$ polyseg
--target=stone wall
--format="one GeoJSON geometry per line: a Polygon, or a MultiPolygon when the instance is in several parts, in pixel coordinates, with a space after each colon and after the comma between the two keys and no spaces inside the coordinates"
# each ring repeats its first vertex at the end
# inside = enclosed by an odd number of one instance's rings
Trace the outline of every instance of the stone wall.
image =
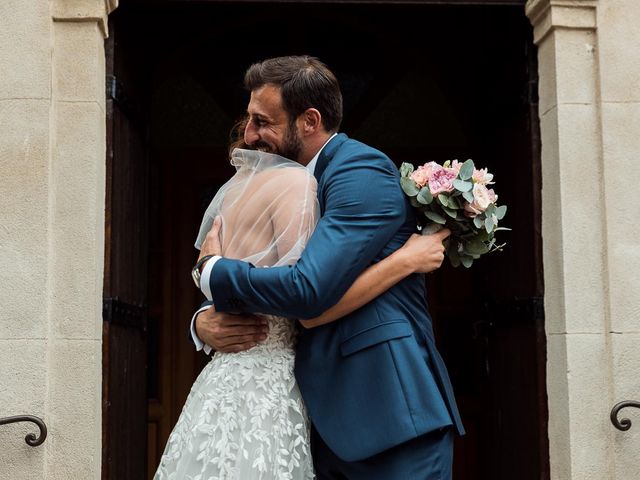
{"type": "Polygon", "coordinates": [[[548,359],[547,372],[551,477],[559,480],[634,479],[639,468],[640,430],[623,433],[614,429],[609,420],[609,411],[616,402],[630,398],[640,399],[640,351],[634,342],[639,341],[640,282],[640,229],[634,221],[634,208],[640,197],[633,185],[640,176],[640,165],[632,155],[640,149],[640,74],[639,35],[633,27],[640,21],[640,3],[630,0],[529,0],[527,13],[535,28],[535,41],[539,48],[540,103],[543,185],[543,237],[546,323],[548,359]]]}
{"type": "Polygon", "coordinates": [[[0,4],[0,255],[0,417],[31,413],[45,419],[50,435],[43,445],[32,449],[23,441],[26,433],[34,430],[32,424],[16,424],[0,427],[0,477],[10,479],[87,479],[100,477],[101,451],[101,307],[103,267],[105,171],[104,40],[107,12],[116,6],[114,0],[3,0],[0,4]]]}

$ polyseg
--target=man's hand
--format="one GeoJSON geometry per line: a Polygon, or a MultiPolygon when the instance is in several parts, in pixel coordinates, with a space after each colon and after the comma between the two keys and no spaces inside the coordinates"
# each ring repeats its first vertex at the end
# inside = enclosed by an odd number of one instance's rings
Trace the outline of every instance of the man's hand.
{"type": "Polygon", "coordinates": [[[198,261],[203,257],[207,255],[212,255],[221,256],[222,249],[220,239],[220,231],[222,224],[222,219],[220,216],[216,216],[214,220],[213,224],[210,230],[207,234],[203,243],[201,246],[200,253],[198,259],[198,261]]]}
{"type": "Polygon", "coordinates": [[[247,314],[240,315],[216,312],[214,306],[196,315],[195,328],[198,338],[217,351],[227,353],[244,351],[254,347],[259,342],[266,339],[268,331],[267,319],[247,314]]]}
{"type": "Polygon", "coordinates": [[[445,248],[443,243],[449,236],[451,232],[447,229],[443,229],[433,234],[421,236],[417,234],[413,234],[399,251],[410,264],[413,272],[418,273],[428,273],[440,268],[444,258],[445,248]]]}

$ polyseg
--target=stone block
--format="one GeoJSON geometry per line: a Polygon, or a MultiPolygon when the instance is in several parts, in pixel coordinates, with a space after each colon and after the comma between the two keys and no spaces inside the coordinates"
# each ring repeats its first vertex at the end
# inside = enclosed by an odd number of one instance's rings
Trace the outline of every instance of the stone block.
{"type": "MultiPolygon", "coordinates": [[[[614,363],[612,380],[614,395],[613,404],[625,400],[631,400],[640,401],[640,381],[638,375],[640,371],[640,334],[615,334],[611,336],[614,363]]],[[[638,475],[638,453],[640,449],[640,410],[633,408],[627,408],[620,411],[618,418],[629,418],[632,422],[631,429],[623,432],[612,428],[614,445],[614,461],[616,472],[615,479],[631,479],[638,475]]]]}
{"type": "Polygon", "coordinates": [[[597,109],[593,105],[561,104],[558,109],[559,165],[562,225],[564,240],[562,247],[563,260],[566,321],[566,331],[570,333],[604,333],[607,328],[605,308],[606,273],[603,252],[605,208],[602,189],[597,179],[602,178],[600,135],[597,109]],[[584,181],[590,177],[596,181],[584,181]]]}
{"type": "Polygon", "coordinates": [[[597,69],[596,36],[593,30],[569,30],[559,29],[554,31],[557,92],[557,100],[559,104],[592,104],[596,102],[597,96],[596,84],[597,80],[597,69]]]}
{"type": "Polygon", "coordinates": [[[609,467],[611,458],[612,428],[609,419],[609,413],[612,406],[611,389],[611,354],[606,334],[567,334],[566,338],[567,352],[567,371],[570,432],[565,441],[569,441],[571,445],[571,477],[552,477],[556,478],[570,478],[584,480],[601,480],[609,477],[609,467]]]}
{"type": "Polygon", "coordinates": [[[640,255],[640,224],[634,220],[638,215],[638,196],[637,180],[640,176],[640,163],[637,158],[640,147],[640,103],[612,103],[604,102],[602,108],[603,141],[604,163],[604,186],[606,202],[607,248],[610,286],[609,291],[610,298],[611,328],[618,332],[640,332],[640,255]]]}
{"type": "Polygon", "coordinates": [[[545,309],[547,317],[546,329],[548,333],[606,332],[607,327],[605,313],[605,292],[606,276],[602,251],[604,220],[604,206],[601,188],[594,188],[594,182],[585,182],[585,171],[598,178],[602,173],[597,115],[594,105],[561,104],[545,113],[541,118],[542,150],[542,214],[543,258],[545,281],[545,309]]]}
{"type": "MultiPolygon", "coordinates": [[[[556,62],[555,47],[555,40],[551,37],[547,37],[538,47],[538,64],[539,86],[539,111],[542,118],[549,110],[556,106],[558,102],[557,95],[556,62]]],[[[543,141],[546,139],[542,137],[543,141]]]]}
{"type": "MultiPolygon", "coordinates": [[[[48,417],[45,411],[45,403],[47,390],[46,349],[46,342],[41,340],[8,340],[0,339],[0,417],[20,415],[36,415],[48,423],[48,417]]],[[[39,434],[38,428],[30,423],[17,423],[0,427],[0,477],[15,480],[24,480],[36,478],[45,478],[44,467],[45,446],[34,448],[27,445],[24,439],[29,432],[39,434]]]]}
{"type": "Polygon", "coordinates": [[[547,334],[547,389],[549,416],[548,429],[551,478],[558,479],[571,479],[571,474],[570,414],[567,355],[566,334],[547,334]]]}
{"type": "Polygon", "coordinates": [[[555,107],[542,115],[540,121],[542,144],[541,160],[542,164],[542,220],[543,262],[545,289],[545,328],[547,333],[562,333],[566,331],[566,324],[564,298],[564,283],[563,252],[564,238],[562,224],[561,183],[559,153],[558,124],[558,113],[555,107]]]}
{"type": "Polygon", "coordinates": [[[588,30],[578,30],[556,29],[543,40],[539,47],[539,59],[540,93],[539,108],[542,114],[557,104],[592,104],[596,102],[597,60],[595,47],[596,41],[595,32],[588,30]]]}
{"type": "Polygon", "coordinates": [[[640,31],[638,27],[640,15],[640,3],[636,0],[617,0],[613,2],[600,2],[598,8],[598,35],[601,87],[601,96],[603,101],[619,102],[628,101],[640,101],[640,59],[638,55],[638,49],[640,45],[640,31]]]}
{"type": "Polygon", "coordinates": [[[56,148],[54,154],[51,188],[55,191],[55,202],[52,209],[52,242],[51,299],[50,310],[56,336],[68,338],[101,339],[101,309],[104,249],[105,145],[105,120],[103,112],[96,103],[74,103],[58,102],[56,114],[58,124],[56,148]]]}
{"type": "Polygon", "coordinates": [[[47,479],[58,480],[100,478],[101,434],[101,391],[102,373],[101,369],[102,355],[101,342],[93,340],[61,340],[52,342],[49,363],[49,393],[48,405],[50,424],[50,433],[52,442],[49,447],[47,463],[48,467],[47,479]]]}
{"type": "Polygon", "coordinates": [[[45,0],[1,0],[0,5],[0,69],[2,80],[0,84],[0,99],[33,98],[45,99],[51,97],[51,22],[49,1],[45,0]]]}
{"type": "Polygon", "coordinates": [[[55,22],[54,27],[54,78],[55,98],[59,100],[97,102],[104,110],[105,96],[105,70],[104,39],[96,22],[55,22]]]}
{"type": "Polygon", "coordinates": [[[46,310],[47,293],[48,225],[49,192],[48,187],[50,102],[46,100],[0,100],[0,205],[0,305],[0,338],[43,338],[47,329],[46,310]]]}

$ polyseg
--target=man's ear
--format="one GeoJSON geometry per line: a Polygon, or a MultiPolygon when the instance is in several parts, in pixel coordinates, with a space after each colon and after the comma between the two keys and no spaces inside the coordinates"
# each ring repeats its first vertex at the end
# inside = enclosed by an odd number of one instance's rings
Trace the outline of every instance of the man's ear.
{"type": "Polygon", "coordinates": [[[316,132],[322,128],[322,120],[320,112],[314,108],[310,108],[301,114],[303,134],[310,135],[316,132]]]}

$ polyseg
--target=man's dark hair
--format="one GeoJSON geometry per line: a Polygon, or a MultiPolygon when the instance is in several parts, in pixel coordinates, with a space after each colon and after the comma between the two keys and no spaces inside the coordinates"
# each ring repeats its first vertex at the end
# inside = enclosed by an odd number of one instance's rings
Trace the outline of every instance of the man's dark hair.
{"type": "Polygon", "coordinates": [[[292,121],[309,108],[315,108],[320,112],[324,128],[329,132],[335,132],[339,129],[342,119],[342,97],[337,79],[333,73],[317,58],[309,56],[287,56],[268,59],[251,65],[245,74],[244,85],[250,92],[270,83],[280,88],[284,110],[288,113],[292,121]]]}

